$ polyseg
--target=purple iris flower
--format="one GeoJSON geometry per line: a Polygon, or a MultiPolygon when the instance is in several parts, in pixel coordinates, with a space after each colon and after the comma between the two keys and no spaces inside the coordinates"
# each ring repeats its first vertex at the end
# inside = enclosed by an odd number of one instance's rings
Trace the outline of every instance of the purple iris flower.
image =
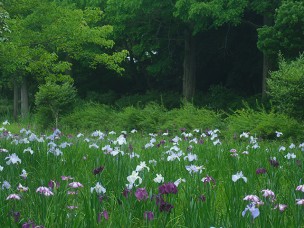
{"type": "Polygon", "coordinates": [[[96,175],[100,173],[104,170],[104,166],[101,166],[93,170],[93,174],[96,175]]]}
{"type": "Polygon", "coordinates": [[[256,170],[256,174],[263,174],[267,172],[268,171],[264,168],[259,168],[256,170]]]}
{"type": "Polygon", "coordinates": [[[135,193],[135,195],[137,199],[138,201],[139,199],[139,201],[148,199],[148,193],[145,188],[138,188],[135,193]]]}
{"type": "Polygon", "coordinates": [[[166,183],[160,186],[159,187],[159,193],[162,194],[168,194],[172,193],[173,194],[177,194],[178,191],[176,185],[174,183],[168,182],[170,183],[166,183]]]}
{"type": "Polygon", "coordinates": [[[144,213],[144,219],[150,220],[149,221],[154,219],[154,213],[151,211],[147,211],[145,212],[144,213]]]}

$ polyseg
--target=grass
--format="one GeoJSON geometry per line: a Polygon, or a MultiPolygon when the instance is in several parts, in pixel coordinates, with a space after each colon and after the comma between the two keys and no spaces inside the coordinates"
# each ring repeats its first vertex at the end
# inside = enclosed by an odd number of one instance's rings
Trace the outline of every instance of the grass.
{"type": "Polygon", "coordinates": [[[270,141],[246,138],[223,137],[220,132],[200,130],[194,131],[151,134],[144,132],[131,132],[111,134],[98,132],[77,137],[78,132],[73,135],[57,134],[37,135],[33,132],[20,132],[15,125],[6,125],[6,129],[13,128],[14,135],[3,129],[0,133],[0,148],[8,150],[8,152],[0,152],[0,164],[3,168],[0,179],[2,189],[0,193],[1,208],[0,213],[2,227],[18,227],[30,221],[45,227],[280,227],[300,227],[303,223],[303,205],[297,205],[295,200],[304,198],[302,191],[296,191],[296,187],[302,184],[303,172],[303,147],[300,147],[300,142],[295,142],[295,148],[289,148],[292,142],[280,141],[280,138],[270,141]],[[177,187],[178,192],[162,195],[165,211],[161,211],[160,205],[155,200],[159,195],[159,186],[165,183],[172,183],[180,178],[185,179],[177,187]],[[242,212],[250,202],[243,200],[246,195],[257,195],[264,204],[258,207],[260,215],[254,219],[249,212],[243,217],[242,212]],[[142,183],[132,188],[130,195],[126,197],[122,194],[128,183],[127,177],[137,170],[142,183]],[[49,187],[50,180],[57,185],[49,190],[55,194],[48,197],[35,191],[41,186],[49,187]],[[135,195],[137,188],[145,188],[149,196],[147,200],[138,200],[135,195]],[[14,164],[6,165],[7,156],[16,154],[22,162],[14,164]],[[90,192],[98,182],[106,189],[105,193],[90,192]],[[234,182],[231,176],[241,171],[247,179],[246,183],[242,178],[234,182]],[[264,197],[261,190],[269,189],[275,193],[275,198],[264,197]],[[143,214],[148,211],[154,212],[154,220],[145,219],[143,214]],[[164,183],[157,183],[152,180],[160,173],[164,178],[164,183]],[[193,170],[191,174],[186,168],[191,165],[205,168],[201,170],[193,170]],[[275,167],[268,161],[275,156],[280,166],[275,167]],[[73,182],[80,182],[84,187],[74,188],[68,185],[73,182]],[[6,199],[11,194],[19,194],[21,200],[6,199]],[[57,156],[51,149],[51,142],[55,143],[53,148],[59,150],[63,153],[57,156]],[[279,204],[286,204],[287,208],[283,211],[274,208],[279,204]],[[30,190],[21,192],[17,189],[19,183],[30,190]],[[95,175],[92,170],[104,166],[103,171],[95,175]],[[255,173],[258,168],[265,168],[267,173],[259,174],[255,173]],[[214,181],[204,183],[201,178],[212,177],[214,181]],[[189,161],[187,155],[197,155],[197,160],[189,161]],[[61,176],[72,176],[71,180],[62,180],[61,176]],[[294,159],[285,157],[288,153],[296,155],[294,159]],[[11,187],[6,189],[3,181],[8,181],[11,187]],[[24,169],[27,174],[26,179],[20,176],[24,169]],[[30,147],[35,153],[22,152],[30,147]],[[285,146],[285,151],[279,151],[280,146],[285,146]],[[39,143],[34,136],[45,141],[39,143]],[[171,139],[179,139],[177,145],[171,139]],[[142,167],[143,161],[149,169],[142,167]],[[104,217],[105,210],[110,217],[104,217]],[[64,147],[64,143],[69,143],[70,146],[64,147]],[[67,206],[74,206],[78,208],[71,209],[67,206]],[[105,150],[108,144],[111,150],[105,150]],[[67,194],[72,191],[78,194],[67,194]],[[235,148],[236,153],[230,151],[235,148]]]}

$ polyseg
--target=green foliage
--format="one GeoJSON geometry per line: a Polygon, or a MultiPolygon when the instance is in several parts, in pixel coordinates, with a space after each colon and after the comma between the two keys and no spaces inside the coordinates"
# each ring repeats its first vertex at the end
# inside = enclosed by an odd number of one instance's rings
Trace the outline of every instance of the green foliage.
{"type": "Polygon", "coordinates": [[[3,42],[7,40],[6,35],[6,33],[9,33],[10,31],[9,27],[6,21],[8,18],[9,20],[9,13],[3,8],[3,4],[4,3],[0,2],[0,42],[3,42]]]}
{"type": "Polygon", "coordinates": [[[63,74],[67,74],[71,69],[73,60],[81,61],[94,68],[101,65],[116,72],[121,74],[124,70],[119,64],[126,59],[127,51],[113,51],[114,45],[114,41],[110,37],[113,31],[113,27],[109,25],[105,25],[102,20],[102,11],[97,8],[87,8],[84,10],[76,8],[75,4],[71,4],[64,1],[63,2],[42,0],[43,1],[29,0],[22,0],[20,1],[8,1],[7,5],[7,9],[11,17],[7,22],[10,27],[11,32],[8,37],[8,41],[0,44],[1,51],[0,60],[0,66],[5,74],[11,81],[18,80],[27,75],[36,80],[41,84],[46,82],[45,77],[51,77],[55,78],[63,74]]]}
{"type": "Polygon", "coordinates": [[[276,0],[267,0],[269,1],[261,0],[252,0],[250,1],[249,2],[249,8],[254,10],[255,11],[259,14],[266,15],[270,17],[272,17],[274,16],[273,11],[277,8],[280,1],[276,0]]]}
{"type": "Polygon", "coordinates": [[[113,105],[115,102],[119,97],[119,95],[113,91],[111,90],[108,91],[103,93],[98,93],[94,91],[88,91],[86,95],[86,100],[95,102],[107,105],[113,105]]]}
{"type": "Polygon", "coordinates": [[[153,102],[163,106],[168,109],[176,108],[180,106],[180,101],[181,97],[178,93],[172,92],[162,92],[155,90],[150,90],[152,91],[148,91],[144,94],[136,94],[125,96],[122,97],[115,101],[115,106],[122,108],[130,106],[141,107],[143,108],[146,105],[151,102],[153,102]]]}
{"type": "Polygon", "coordinates": [[[258,33],[259,37],[258,42],[258,48],[264,52],[271,54],[277,54],[280,50],[284,55],[293,56],[298,56],[299,52],[304,50],[303,40],[304,38],[304,2],[295,0],[286,0],[288,1],[283,1],[281,6],[277,10],[275,16],[275,22],[273,26],[265,26],[262,28],[258,29],[258,33]]]}
{"type": "Polygon", "coordinates": [[[272,139],[276,138],[275,131],[282,132],[285,139],[290,137],[296,139],[301,138],[304,131],[303,126],[296,120],[284,114],[277,113],[273,111],[267,112],[262,108],[259,110],[254,110],[247,106],[244,108],[236,111],[232,114],[226,119],[226,135],[234,135],[237,137],[244,132],[250,132],[251,135],[256,135],[263,138],[272,139]]]}
{"type": "Polygon", "coordinates": [[[247,1],[244,0],[228,1],[219,0],[215,1],[201,1],[193,0],[195,1],[183,0],[178,0],[175,5],[175,9],[174,16],[179,18],[186,23],[192,24],[194,28],[192,32],[197,33],[203,30],[207,30],[213,28],[217,28],[221,26],[226,23],[230,23],[234,25],[239,24],[243,15],[244,10],[247,5],[247,1]]]}
{"type": "Polygon", "coordinates": [[[60,124],[68,128],[78,130],[85,130],[85,131],[98,129],[107,130],[130,130],[134,129],[152,132],[156,132],[160,130],[173,130],[179,128],[185,128],[190,129],[199,128],[203,129],[219,127],[221,126],[221,116],[213,111],[202,108],[195,108],[192,104],[186,103],[179,109],[174,109],[169,111],[163,106],[153,102],[150,102],[142,108],[133,106],[125,107],[119,111],[114,109],[109,106],[95,103],[86,103],[77,106],[72,113],[65,116],[61,119],[60,124]]]}
{"type": "Polygon", "coordinates": [[[57,84],[54,82],[48,82],[44,85],[39,86],[39,90],[35,96],[35,104],[38,110],[37,114],[44,117],[45,122],[49,121],[50,114],[45,116],[46,113],[51,113],[53,118],[55,119],[57,129],[57,122],[58,124],[59,113],[67,112],[70,106],[74,103],[77,92],[73,85],[67,82],[61,84],[57,84]]]}
{"type": "Polygon", "coordinates": [[[119,114],[118,116],[120,120],[119,125],[124,129],[130,130],[134,129],[145,130],[154,132],[164,128],[161,128],[166,120],[167,112],[166,114],[166,109],[162,106],[152,102],[152,103],[147,104],[143,109],[139,108],[136,108],[132,106],[124,108],[119,114]]]}
{"type": "MultiPolygon", "coordinates": [[[[213,110],[225,110],[223,111],[235,110],[240,107],[241,104],[242,106],[242,98],[238,95],[232,90],[225,87],[221,85],[214,85],[209,88],[208,94],[204,96],[202,94],[203,100],[203,104],[213,110]]],[[[198,100],[198,99],[199,98],[195,99],[198,100]]]]}
{"type": "Polygon", "coordinates": [[[6,116],[6,119],[12,111],[13,108],[11,103],[10,100],[9,100],[5,98],[1,98],[0,101],[0,116],[6,116]]]}
{"type": "Polygon", "coordinates": [[[282,58],[280,60],[279,66],[279,70],[272,72],[271,76],[268,80],[269,92],[272,101],[276,109],[281,112],[291,115],[298,118],[303,119],[304,113],[304,65],[304,55],[302,54],[299,58],[293,61],[287,61],[282,58]]]}
{"type": "Polygon", "coordinates": [[[109,106],[91,102],[88,103],[80,103],[74,108],[73,112],[63,117],[60,121],[60,125],[61,125],[70,129],[81,131],[85,131],[101,129],[107,130],[108,129],[113,130],[118,128],[117,123],[117,115],[114,110],[109,107],[109,106]]]}
{"type": "Polygon", "coordinates": [[[197,108],[192,104],[187,102],[186,101],[180,109],[174,109],[168,112],[166,116],[166,120],[162,127],[162,129],[175,129],[180,128],[193,129],[197,128],[205,130],[205,129],[212,128],[216,128],[221,127],[221,115],[217,113],[214,111],[204,108],[197,108]]]}

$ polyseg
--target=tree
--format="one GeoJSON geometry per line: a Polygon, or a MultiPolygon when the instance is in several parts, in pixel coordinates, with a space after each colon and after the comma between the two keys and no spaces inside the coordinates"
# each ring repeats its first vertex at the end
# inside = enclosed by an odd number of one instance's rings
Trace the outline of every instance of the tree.
{"type": "Polygon", "coordinates": [[[304,96],[304,55],[302,54],[295,60],[291,61],[287,61],[280,55],[279,70],[271,72],[271,76],[268,80],[269,93],[272,101],[278,111],[285,113],[303,120],[304,108],[304,102],[303,104],[304,96]]]}
{"type": "MultiPolygon", "coordinates": [[[[282,2],[279,0],[267,0],[269,1],[261,0],[254,0],[249,3],[249,8],[263,17],[263,26],[273,26],[274,22],[275,11],[279,6],[282,2]]],[[[263,62],[262,83],[262,99],[265,99],[266,95],[266,89],[267,79],[270,71],[274,69],[274,60],[276,57],[276,53],[275,55],[264,50],[260,49],[263,53],[263,62]]]]}
{"type": "MultiPolygon", "coordinates": [[[[136,55],[136,50],[140,50],[143,56],[146,51],[158,50],[158,57],[165,54],[167,50],[160,47],[170,46],[174,41],[177,46],[182,39],[183,43],[183,95],[188,101],[192,98],[195,92],[196,82],[197,48],[198,44],[197,35],[212,28],[218,28],[223,25],[228,23],[234,25],[240,24],[244,9],[247,4],[247,0],[214,0],[210,1],[184,0],[171,1],[167,0],[158,1],[138,0],[108,0],[106,13],[112,15],[112,21],[117,21],[114,24],[118,26],[118,30],[123,34],[127,34],[126,38],[131,40],[129,49],[131,53],[136,55]]],[[[138,62],[138,58],[134,57],[138,62]]]]}
{"type": "Polygon", "coordinates": [[[265,52],[269,54],[276,54],[276,55],[280,52],[285,56],[289,58],[294,58],[298,57],[299,53],[304,52],[304,45],[303,41],[304,37],[304,2],[295,0],[286,0],[279,6],[274,17],[274,26],[265,26],[262,28],[258,29],[259,39],[258,43],[258,47],[265,52]]]}
{"type": "Polygon", "coordinates": [[[176,73],[176,68],[173,64],[175,56],[177,56],[175,52],[176,42],[179,38],[177,34],[178,24],[173,16],[173,11],[172,2],[168,0],[161,1],[135,0],[128,1],[126,0],[108,0],[105,9],[106,18],[114,28],[115,39],[119,45],[129,51],[128,64],[125,66],[135,83],[134,87],[136,91],[141,90],[150,89],[153,85],[153,81],[162,81],[176,73]]]}
{"type": "MultiPolygon", "coordinates": [[[[46,84],[39,86],[39,90],[35,96],[35,103],[37,108],[40,115],[47,115],[47,112],[51,112],[53,117],[55,120],[55,128],[58,129],[58,123],[59,115],[71,105],[75,102],[75,98],[77,93],[76,89],[73,87],[71,83],[66,82],[59,84],[53,81],[48,81],[46,84]]],[[[49,125],[49,120],[47,120],[47,121],[49,125]]]]}
{"type": "Polygon", "coordinates": [[[72,60],[85,61],[93,68],[99,65],[102,65],[118,73],[122,73],[123,69],[120,64],[126,57],[127,51],[113,51],[114,45],[114,41],[110,39],[111,34],[113,30],[112,26],[103,24],[102,19],[102,11],[97,8],[78,9],[74,4],[69,4],[65,2],[57,2],[44,0],[40,1],[34,0],[7,0],[8,11],[11,12],[11,18],[8,22],[11,28],[12,32],[9,37],[9,41],[1,45],[2,55],[0,58],[0,63],[7,77],[21,85],[21,96],[24,95],[21,100],[22,114],[28,113],[28,105],[26,97],[27,93],[27,80],[33,80],[40,84],[45,83],[47,77],[60,77],[67,78],[67,74],[72,66],[72,60]]]}
{"type": "Polygon", "coordinates": [[[7,35],[5,34],[10,32],[9,26],[7,24],[6,20],[9,19],[9,15],[7,11],[4,9],[3,4],[4,3],[0,2],[0,42],[3,42],[7,40],[6,36],[7,35]]]}
{"type": "Polygon", "coordinates": [[[196,53],[197,43],[196,34],[203,32],[212,28],[218,28],[223,25],[226,24],[236,25],[240,23],[245,8],[248,2],[244,0],[217,0],[209,1],[187,0],[177,0],[175,4],[175,9],[174,16],[180,19],[184,24],[184,40],[185,44],[184,49],[184,60],[183,67],[184,71],[183,76],[183,95],[188,100],[193,97],[195,90],[196,68],[196,53]]]}

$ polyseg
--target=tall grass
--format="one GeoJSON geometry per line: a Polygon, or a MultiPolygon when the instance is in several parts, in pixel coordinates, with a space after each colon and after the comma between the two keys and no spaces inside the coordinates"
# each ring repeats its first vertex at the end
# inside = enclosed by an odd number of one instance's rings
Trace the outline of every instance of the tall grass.
{"type": "Polygon", "coordinates": [[[18,227],[32,220],[37,225],[48,227],[212,227],[300,227],[304,220],[302,214],[304,205],[296,205],[296,199],[303,199],[303,192],[295,190],[297,186],[302,185],[303,171],[303,145],[298,142],[293,146],[290,142],[282,142],[279,137],[272,141],[265,141],[251,137],[224,138],[221,133],[216,130],[205,131],[205,126],[194,131],[184,129],[160,133],[139,131],[125,132],[97,131],[83,136],[78,134],[52,133],[41,135],[24,130],[17,135],[9,133],[11,125],[5,125],[0,138],[1,147],[0,158],[0,164],[3,168],[0,181],[2,186],[0,193],[1,208],[0,213],[2,227],[18,227]],[[171,193],[162,195],[164,201],[173,208],[161,208],[155,199],[159,196],[161,183],[154,182],[157,173],[164,177],[164,183],[172,183],[180,178],[185,179],[177,187],[177,194],[171,193]],[[244,197],[252,194],[258,196],[264,204],[259,207],[260,215],[254,219],[249,212],[243,217],[242,212],[249,203],[244,197]],[[136,169],[142,181],[138,186],[133,186],[128,198],[122,194],[129,182],[127,179],[136,169]],[[145,188],[149,194],[146,200],[138,200],[135,193],[138,188],[145,188]],[[49,187],[54,194],[48,197],[35,191],[41,186],[49,187]],[[20,159],[21,163],[7,165],[8,156],[15,153],[20,159]],[[107,190],[104,194],[90,191],[98,182],[107,190]],[[275,198],[263,197],[261,190],[270,189],[275,193],[275,198]],[[247,179],[246,183],[242,178],[234,182],[231,176],[241,171],[247,179]],[[144,212],[152,211],[155,219],[149,220],[144,218],[144,212]],[[21,200],[6,199],[12,193],[20,194],[21,200]],[[68,185],[78,181],[84,187],[73,188],[68,185]],[[283,211],[274,208],[279,204],[286,204],[287,208],[283,211]],[[17,191],[18,184],[28,187],[28,191],[17,191]],[[59,156],[51,149],[52,145],[63,153],[59,156]],[[268,161],[276,157],[278,167],[268,161]],[[27,173],[26,179],[20,176],[24,168],[27,173]],[[256,174],[259,168],[264,168],[266,173],[256,174]],[[70,176],[74,179],[62,180],[61,176],[70,176]],[[35,153],[23,152],[30,147],[35,153]],[[101,166],[105,168],[99,173],[95,170],[101,166]],[[5,188],[4,181],[9,182],[11,187],[5,188]],[[204,177],[213,177],[209,180],[201,181],[204,177]],[[195,155],[198,158],[191,161],[190,157],[195,155]],[[78,194],[68,194],[71,190],[78,194]],[[104,216],[105,210],[110,217],[104,216]],[[192,171],[186,170],[192,165],[192,171]],[[72,210],[67,206],[76,206],[72,210]],[[147,168],[140,162],[145,162],[147,168]],[[49,185],[51,180],[54,185],[49,185]]]}

